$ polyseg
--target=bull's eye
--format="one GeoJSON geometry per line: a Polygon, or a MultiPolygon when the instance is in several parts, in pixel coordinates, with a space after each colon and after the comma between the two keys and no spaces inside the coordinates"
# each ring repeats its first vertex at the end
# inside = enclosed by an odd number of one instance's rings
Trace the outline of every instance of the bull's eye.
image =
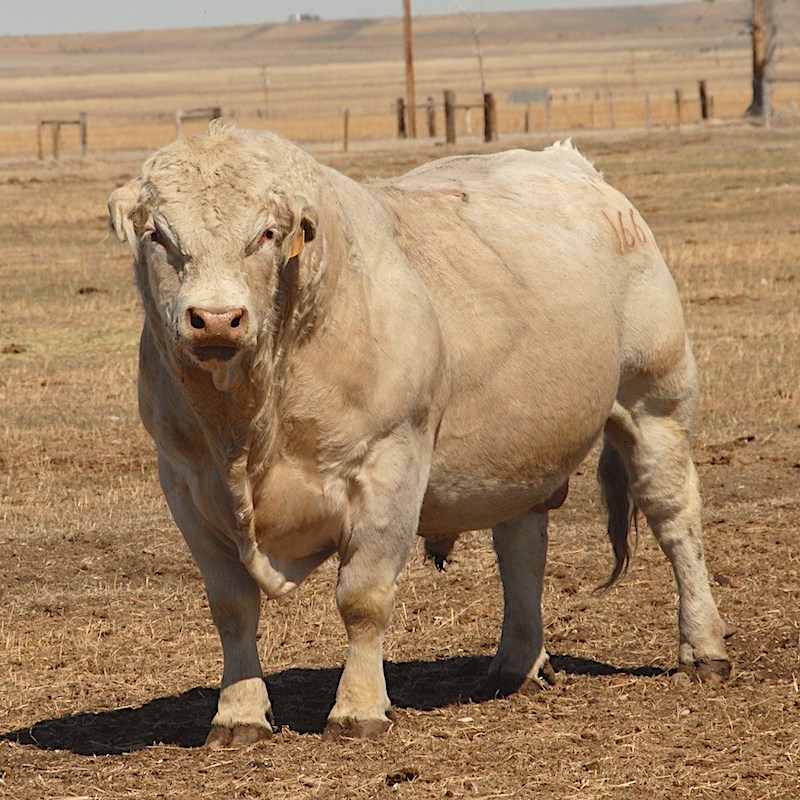
{"type": "Polygon", "coordinates": [[[257,247],[260,248],[268,241],[273,240],[276,234],[275,229],[271,228],[266,228],[262,233],[258,241],[257,247]]]}

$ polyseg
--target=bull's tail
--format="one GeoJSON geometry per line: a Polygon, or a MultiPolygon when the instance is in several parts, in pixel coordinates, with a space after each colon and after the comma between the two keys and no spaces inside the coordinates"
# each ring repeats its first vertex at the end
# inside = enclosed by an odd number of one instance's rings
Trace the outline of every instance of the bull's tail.
{"type": "Polygon", "coordinates": [[[636,509],[629,494],[629,475],[624,461],[621,455],[608,438],[604,437],[603,446],[599,461],[597,474],[601,489],[602,499],[608,514],[608,535],[612,545],[615,562],[613,570],[607,581],[601,585],[600,590],[606,590],[627,571],[631,555],[631,549],[629,538],[631,527],[637,528],[636,509]]]}

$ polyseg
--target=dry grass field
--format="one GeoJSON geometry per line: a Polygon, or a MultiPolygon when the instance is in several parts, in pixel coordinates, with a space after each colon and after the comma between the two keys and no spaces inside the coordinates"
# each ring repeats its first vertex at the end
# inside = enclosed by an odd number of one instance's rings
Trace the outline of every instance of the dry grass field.
{"type": "MultiPolygon", "coordinates": [[[[153,448],[137,419],[135,389],[137,338],[142,316],[132,285],[129,253],[106,233],[106,196],[135,172],[144,151],[172,134],[156,116],[184,98],[179,66],[153,44],[151,78],[112,70],[117,51],[131,41],[109,36],[103,48],[83,55],[85,86],[74,96],[92,117],[106,107],[106,144],[98,130],[88,158],[39,161],[13,143],[38,115],[67,109],[62,82],[52,74],[67,37],[30,40],[31,61],[4,69],[0,169],[0,763],[0,796],[13,800],[115,798],[544,798],[668,800],[679,797],[789,800],[800,796],[800,404],[800,148],[796,128],[761,129],[741,124],[651,131],[574,131],[576,143],[641,210],[656,234],[679,286],[703,379],[695,455],[704,490],[707,558],[721,612],[738,629],[730,644],[735,672],[723,687],[694,684],[672,673],[676,656],[675,596],[668,565],[645,527],[628,577],[603,596],[593,592],[611,568],[591,457],[575,478],[566,507],[554,513],[544,606],[547,642],[560,680],[549,692],[496,699],[485,695],[481,680],[500,635],[501,589],[487,534],[464,535],[445,574],[423,563],[419,547],[408,565],[386,646],[386,674],[398,724],[380,741],[321,741],[346,646],[333,598],[336,564],[328,563],[285,601],[264,603],[259,647],[281,732],[247,751],[200,750],[215,704],[222,657],[198,572],[169,516],[158,488],[153,448]],[[123,127],[146,105],[154,114],[137,131],[123,127]],[[40,81],[31,71],[42,57],[40,81]]],[[[314,144],[317,157],[358,179],[393,174],[452,150],[433,144],[374,144],[343,155],[332,145],[314,144]]],[[[307,104],[320,104],[327,73],[322,52],[319,65],[296,66],[307,104]]],[[[338,66],[394,84],[371,50],[363,62],[338,66]]],[[[494,147],[542,147],[550,138],[507,134],[494,147]]],[[[576,18],[568,41],[592,40],[592,27],[576,18]]],[[[588,85],[595,72],[589,65],[566,84],[588,85]]],[[[509,66],[509,84],[539,82],[509,66]]],[[[419,47],[436,48],[433,21],[419,47]]],[[[220,47],[233,71],[243,56],[220,47]]],[[[0,40],[2,59],[23,43],[0,40]]],[[[668,69],[652,76],[672,87],[668,69]]],[[[472,141],[453,152],[485,149],[472,141]]],[[[442,45],[442,59],[458,58],[442,45]]],[[[228,42],[230,30],[212,34],[228,42]]]]}

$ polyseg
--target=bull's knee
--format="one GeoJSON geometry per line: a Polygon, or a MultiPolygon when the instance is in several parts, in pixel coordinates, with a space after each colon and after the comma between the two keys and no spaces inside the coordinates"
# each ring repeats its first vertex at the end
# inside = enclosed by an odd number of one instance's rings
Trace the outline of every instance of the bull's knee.
{"type": "Polygon", "coordinates": [[[383,633],[392,613],[395,589],[393,584],[391,587],[379,587],[363,588],[356,590],[337,590],[337,606],[349,636],[356,635],[369,635],[373,633],[383,633]]]}

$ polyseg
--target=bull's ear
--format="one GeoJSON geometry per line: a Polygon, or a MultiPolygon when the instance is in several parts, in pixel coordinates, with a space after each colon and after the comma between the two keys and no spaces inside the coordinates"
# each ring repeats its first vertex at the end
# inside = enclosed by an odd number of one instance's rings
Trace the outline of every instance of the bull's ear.
{"type": "Polygon", "coordinates": [[[289,235],[284,246],[285,260],[287,261],[292,258],[299,256],[303,249],[305,243],[313,240],[316,234],[317,216],[316,210],[310,207],[304,207],[299,223],[289,235]]]}
{"type": "Polygon", "coordinates": [[[312,207],[306,207],[301,218],[300,226],[303,232],[304,242],[310,242],[315,238],[318,218],[316,210],[312,207]]]}
{"type": "Polygon", "coordinates": [[[109,219],[109,226],[121,242],[127,241],[131,247],[135,247],[137,239],[133,217],[139,205],[142,185],[141,181],[136,179],[112,192],[108,201],[109,219]]]}

